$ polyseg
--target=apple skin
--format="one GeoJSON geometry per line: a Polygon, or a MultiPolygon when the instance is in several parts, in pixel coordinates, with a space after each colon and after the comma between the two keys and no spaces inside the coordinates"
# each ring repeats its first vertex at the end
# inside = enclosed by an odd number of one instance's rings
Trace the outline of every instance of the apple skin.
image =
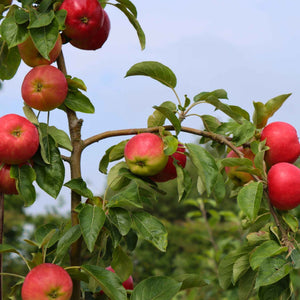
{"type": "Polygon", "coordinates": [[[59,34],[56,42],[53,49],[50,51],[49,56],[50,60],[48,60],[41,55],[35,46],[30,36],[25,42],[24,42],[18,45],[19,52],[22,59],[28,66],[33,67],[40,65],[49,65],[53,63],[57,58],[59,55],[61,51],[62,45],[62,39],[60,34],[59,34]]]}
{"type": "MultiPolygon", "coordinates": [[[[237,171],[238,166],[229,166],[231,167],[225,166],[225,171],[230,179],[232,180],[235,185],[240,186],[241,186],[254,179],[252,175],[249,173],[241,171],[237,171]]],[[[253,161],[255,156],[253,152],[252,152],[250,148],[244,148],[241,146],[242,147],[238,147],[238,150],[242,152],[244,155],[244,157],[253,161]]],[[[232,149],[227,155],[226,157],[229,158],[237,158],[239,157],[232,149]]],[[[254,162],[253,165],[254,167],[254,162]]]]}
{"type": "Polygon", "coordinates": [[[165,182],[176,178],[177,177],[177,173],[176,168],[174,164],[174,160],[176,160],[178,165],[184,168],[186,164],[186,160],[187,158],[185,154],[185,147],[181,144],[179,143],[177,149],[175,153],[168,157],[168,161],[165,167],[162,171],[155,175],[150,177],[150,179],[156,182],[165,182]]]}
{"type": "Polygon", "coordinates": [[[270,169],[267,176],[268,184],[268,193],[270,200],[271,204],[275,207],[280,210],[288,210],[292,209],[296,207],[300,204],[300,169],[296,166],[290,163],[282,162],[273,165],[270,169]]]}
{"type": "Polygon", "coordinates": [[[126,144],[124,150],[124,155],[127,165],[131,172],[137,175],[144,176],[151,176],[155,175],[161,171],[166,165],[168,160],[168,156],[164,154],[164,144],[162,139],[158,135],[151,133],[140,133],[131,138],[126,144]]]}
{"type": "Polygon", "coordinates": [[[88,39],[102,26],[104,19],[104,11],[101,6],[98,0],[64,0],[61,5],[59,9],[63,9],[67,11],[67,14],[65,22],[65,30],[62,32],[70,39],[88,39]]]}
{"type": "Polygon", "coordinates": [[[36,299],[41,300],[49,300],[53,299],[58,300],[68,300],[72,297],[73,284],[71,278],[67,272],[60,266],[50,263],[44,263],[35,267],[29,272],[25,278],[22,288],[21,292],[22,300],[32,300],[36,299]]]}
{"type": "Polygon", "coordinates": [[[262,141],[266,139],[266,145],[270,148],[265,154],[265,160],[268,167],[280,162],[285,162],[292,163],[296,161],[300,154],[300,144],[298,138],[296,129],[288,123],[279,121],[271,123],[265,127],[262,131],[260,140],[262,141]]]}
{"type": "Polygon", "coordinates": [[[18,192],[16,188],[16,183],[15,179],[10,177],[10,171],[11,165],[4,164],[1,168],[1,161],[0,163],[0,193],[12,195],[13,194],[18,194],[18,192]]]}
{"type": "Polygon", "coordinates": [[[31,107],[41,111],[48,111],[52,110],[56,108],[62,104],[66,98],[68,91],[68,86],[67,81],[63,73],[57,68],[53,66],[49,65],[42,65],[33,68],[32,70],[27,73],[23,81],[21,89],[22,97],[25,103],[31,107]]]}
{"type": "Polygon", "coordinates": [[[39,145],[39,137],[37,128],[30,121],[23,117],[19,115],[15,114],[8,114],[1,117],[0,120],[0,162],[7,164],[21,164],[31,159],[38,149],[39,145]]]}
{"type": "Polygon", "coordinates": [[[106,11],[103,10],[104,14],[104,21],[101,27],[99,27],[95,33],[91,36],[89,38],[75,39],[71,39],[70,42],[74,47],[85,50],[96,50],[102,47],[103,45],[106,41],[109,35],[110,29],[111,27],[109,18],[106,12],[106,11]]]}

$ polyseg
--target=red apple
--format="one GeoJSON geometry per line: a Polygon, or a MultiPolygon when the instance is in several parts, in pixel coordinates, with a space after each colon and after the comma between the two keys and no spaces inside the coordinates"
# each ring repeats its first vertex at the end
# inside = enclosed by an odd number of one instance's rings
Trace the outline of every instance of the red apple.
{"type": "Polygon", "coordinates": [[[185,147],[181,144],[179,143],[177,149],[175,153],[168,157],[168,161],[165,167],[162,171],[155,175],[150,177],[153,181],[158,182],[163,182],[171,180],[176,178],[177,177],[177,173],[176,168],[174,164],[174,160],[176,161],[178,165],[184,168],[186,164],[186,155],[184,154],[185,150],[185,147]]]}
{"type": "Polygon", "coordinates": [[[142,133],[136,135],[129,140],[125,146],[124,155],[127,165],[131,172],[137,175],[144,176],[151,176],[155,175],[161,171],[166,165],[169,157],[164,154],[164,143],[162,139],[157,135],[152,133],[142,133]]]}
{"type": "Polygon", "coordinates": [[[300,204],[300,169],[293,164],[284,162],[279,162],[281,163],[274,164],[270,169],[267,176],[268,184],[268,192],[271,203],[273,206],[280,210],[288,210],[292,209],[296,207],[300,204]]]}
{"type": "Polygon", "coordinates": [[[62,4],[59,9],[63,9],[67,11],[67,14],[65,22],[65,30],[62,32],[70,39],[87,39],[94,35],[95,32],[102,26],[104,19],[104,11],[101,6],[98,0],[64,0],[62,4]]]}
{"type": "Polygon", "coordinates": [[[25,278],[22,288],[21,292],[22,300],[49,300],[53,299],[58,300],[68,300],[72,297],[73,284],[71,278],[65,269],[60,266],[50,263],[44,263],[35,267],[29,272],[25,278]]]}
{"type": "Polygon", "coordinates": [[[95,50],[101,48],[107,39],[109,35],[110,29],[110,21],[108,16],[106,12],[104,10],[104,21],[101,27],[99,27],[97,31],[91,36],[87,38],[77,39],[71,39],[70,42],[72,45],[80,49],[89,50],[95,50]]]}
{"type": "Polygon", "coordinates": [[[11,165],[3,164],[0,163],[0,193],[9,194],[18,194],[18,192],[16,188],[16,183],[15,179],[10,177],[10,171],[11,165]],[[2,165],[4,166],[1,167],[1,164],[2,165]]]}
{"type": "Polygon", "coordinates": [[[261,137],[261,141],[266,139],[266,145],[270,148],[265,154],[265,159],[267,166],[271,166],[277,163],[282,162],[287,162],[292,163],[296,161],[300,154],[300,144],[298,138],[296,129],[288,123],[282,122],[273,122],[268,125],[262,130],[261,137]]]}
{"type": "Polygon", "coordinates": [[[68,91],[68,86],[67,81],[63,73],[57,68],[53,66],[47,65],[42,65],[34,68],[28,72],[23,81],[21,89],[23,100],[31,107],[41,111],[49,111],[56,108],[61,105],[64,101],[67,95],[68,91]]]}
{"type": "Polygon", "coordinates": [[[25,162],[31,158],[36,152],[39,146],[39,137],[37,128],[30,121],[23,117],[15,114],[8,114],[0,118],[0,161],[6,164],[20,164],[25,162]]]}
{"type": "MultiPolygon", "coordinates": [[[[225,171],[230,179],[232,180],[235,185],[241,186],[250,181],[254,179],[251,174],[243,171],[239,171],[237,170],[238,166],[225,166],[225,171]]],[[[242,147],[238,147],[238,150],[242,152],[244,155],[244,157],[253,161],[255,156],[253,152],[252,152],[250,148],[244,148],[241,146],[242,147]]],[[[232,149],[227,155],[226,157],[229,158],[237,158],[239,157],[232,149]]],[[[254,167],[254,162],[253,165],[254,167]]]]}
{"type": "Polygon", "coordinates": [[[41,55],[35,46],[30,36],[25,42],[24,42],[18,45],[19,52],[22,59],[28,66],[34,67],[40,65],[49,65],[53,63],[57,58],[59,55],[61,51],[62,43],[61,35],[59,34],[56,42],[53,49],[50,51],[49,56],[50,60],[48,60],[41,55]]]}

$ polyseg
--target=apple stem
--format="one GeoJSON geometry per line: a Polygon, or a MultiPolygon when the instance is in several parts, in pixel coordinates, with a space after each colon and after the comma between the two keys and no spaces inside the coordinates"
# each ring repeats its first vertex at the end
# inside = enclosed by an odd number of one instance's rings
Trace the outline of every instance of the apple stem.
{"type": "MultiPolygon", "coordinates": [[[[1,191],[0,196],[0,244],[4,243],[3,242],[4,223],[4,195],[1,191]]],[[[3,298],[3,274],[2,276],[3,268],[3,263],[2,252],[0,255],[0,274],[1,272],[0,279],[0,299],[2,300],[3,298]]]]}

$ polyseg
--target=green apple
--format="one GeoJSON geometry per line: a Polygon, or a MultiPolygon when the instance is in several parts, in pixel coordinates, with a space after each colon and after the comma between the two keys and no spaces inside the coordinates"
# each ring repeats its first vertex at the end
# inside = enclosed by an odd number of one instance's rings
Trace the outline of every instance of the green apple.
{"type": "Polygon", "coordinates": [[[164,143],[161,137],[155,134],[151,133],[142,133],[136,135],[129,140],[125,146],[124,155],[127,165],[131,172],[137,175],[144,176],[151,176],[155,175],[165,168],[168,160],[168,156],[164,154],[164,143]]]}

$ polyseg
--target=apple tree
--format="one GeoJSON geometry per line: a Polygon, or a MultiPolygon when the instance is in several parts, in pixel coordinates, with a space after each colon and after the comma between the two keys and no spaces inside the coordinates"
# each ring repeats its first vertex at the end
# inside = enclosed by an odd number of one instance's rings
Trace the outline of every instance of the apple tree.
{"type": "Polygon", "coordinates": [[[64,45],[68,43],[82,51],[94,50],[99,51],[109,42],[110,20],[105,10],[106,5],[111,5],[123,12],[136,31],[142,50],[145,46],[145,35],[137,19],[137,9],[130,0],[105,1],[91,0],[19,0],[15,2],[1,0],[0,55],[0,78],[4,83],[14,77],[21,62],[32,68],[24,78],[20,95],[24,101],[24,117],[13,113],[0,117],[0,198],[1,202],[0,227],[0,253],[14,253],[20,256],[28,268],[27,274],[8,274],[2,269],[1,276],[15,276],[16,281],[9,296],[13,300],[21,294],[22,299],[97,299],[130,300],[172,299],[181,291],[209,285],[203,274],[180,274],[174,277],[163,275],[150,277],[136,283],[132,277],[133,263],[130,256],[139,242],[150,243],[163,252],[168,251],[168,233],[162,221],[147,211],[160,194],[164,194],[163,182],[175,180],[179,203],[187,201],[199,207],[203,218],[208,222],[205,206],[209,201],[220,207],[228,198],[235,199],[241,225],[241,236],[233,251],[222,251],[216,256],[218,284],[222,290],[235,289],[239,299],[271,299],[294,299],[291,275],[300,268],[300,254],[298,246],[298,221],[293,211],[300,203],[300,170],[294,163],[300,155],[300,146],[295,127],[285,122],[268,122],[291,94],[279,95],[265,102],[255,102],[252,115],[241,107],[231,105],[226,90],[203,91],[192,97],[181,97],[176,93],[177,77],[170,68],[157,61],[141,61],[128,68],[126,76],[146,76],[159,82],[174,92],[174,100],[154,104],[153,114],[149,116],[146,128],[122,129],[97,133],[93,136],[82,137],[83,120],[77,114],[96,113],[93,104],[85,94],[86,86],[82,80],[68,73],[64,58],[64,45]],[[50,223],[37,228],[34,239],[23,241],[36,248],[34,253],[25,253],[2,241],[4,212],[3,204],[8,194],[19,194],[26,207],[36,202],[36,186],[53,198],[57,198],[63,186],[70,188],[70,222],[60,227],[50,223]],[[107,174],[107,185],[104,195],[97,195],[88,186],[81,173],[81,161],[83,150],[109,137],[119,137],[119,142],[107,149],[99,164],[99,172],[107,174]],[[56,109],[63,111],[69,126],[69,132],[64,131],[56,124],[40,121],[40,113],[55,114],[56,109]],[[200,104],[207,104],[225,114],[229,120],[223,122],[213,115],[201,115],[197,109],[200,104]],[[192,116],[199,117],[204,129],[184,127],[184,120],[192,116]],[[180,136],[181,131],[199,137],[201,143],[185,143],[180,136]],[[197,188],[197,197],[191,200],[190,191],[197,188]],[[185,167],[188,161],[193,167],[193,174],[185,167]],[[65,168],[70,168],[70,178],[65,177],[65,168]],[[193,186],[192,176],[196,176],[198,182],[193,186]],[[69,154],[62,155],[62,149],[69,154]]]}

